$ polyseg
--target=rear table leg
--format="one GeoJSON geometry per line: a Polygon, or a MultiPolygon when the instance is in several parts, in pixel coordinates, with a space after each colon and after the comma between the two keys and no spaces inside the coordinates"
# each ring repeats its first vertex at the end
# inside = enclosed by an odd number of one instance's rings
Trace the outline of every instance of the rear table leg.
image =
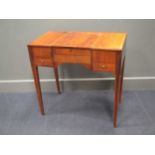
{"type": "Polygon", "coordinates": [[[54,73],[56,81],[57,90],[59,94],[61,94],[59,82],[58,69],[57,65],[55,68],[54,66],[54,73]]]}

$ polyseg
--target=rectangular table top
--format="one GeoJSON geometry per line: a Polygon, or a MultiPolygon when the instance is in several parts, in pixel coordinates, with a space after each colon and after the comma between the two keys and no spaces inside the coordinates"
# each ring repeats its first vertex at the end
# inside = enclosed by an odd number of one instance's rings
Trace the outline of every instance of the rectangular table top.
{"type": "Polygon", "coordinates": [[[113,50],[120,51],[122,50],[125,43],[126,38],[127,34],[126,33],[108,32],[47,32],[36,39],[29,44],[29,46],[36,46],[55,47],[59,47],[78,48],[94,49],[98,50],[113,50]]]}

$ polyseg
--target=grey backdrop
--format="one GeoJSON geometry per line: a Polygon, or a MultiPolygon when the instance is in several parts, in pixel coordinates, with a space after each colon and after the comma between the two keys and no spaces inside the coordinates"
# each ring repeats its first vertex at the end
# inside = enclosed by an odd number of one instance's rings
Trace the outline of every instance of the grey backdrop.
{"type": "MultiPolygon", "coordinates": [[[[127,51],[125,69],[125,77],[148,77],[148,79],[144,80],[139,79],[135,80],[125,80],[124,85],[124,89],[130,90],[155,89],[155,79],[149,79],[149,77],[155,77],[155,20],[100,20],[94,19],[96,20],[0,20],[0,92],[30,91],[34,91],[34,86],[32,82],[24,82],[14,83],[14,81],[3,81],[6,80],[19,80],[32,79],[32,75],[30,65],[27,49],[27,44],[38,36],[45,32],[50,31],[105,31],[126,32],[128,33],[127,44],[127,51]]],[[[94,73],[86,69],[82,66],[78,65],[63,65],[59,67],[59,73],[61,78],[97,78],[106,77],[111,77],[111,74],[94,73]]],[[[62,89],[65,90],[102,89],[109,89],[113,87],[113,81],[78,81],[74,82],[61,82],[62,89]]],[[[53,78],[53,74],[52,69],[48,68],[40,68],[40,74],[41,78],[46,79],[53,78]]],[[[43,90],[50,91],[55,91],[55,82],[43,82],[42,85],[43,90]]]]}

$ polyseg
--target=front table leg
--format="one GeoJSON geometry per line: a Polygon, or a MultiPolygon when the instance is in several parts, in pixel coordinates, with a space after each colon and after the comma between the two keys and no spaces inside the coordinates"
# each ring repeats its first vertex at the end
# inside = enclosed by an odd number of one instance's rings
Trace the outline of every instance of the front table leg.
{"type": "Polygon", "coordinates": [[[42,97],[41,89],[39,77],[38,67],[36,66],[32,66],[32,70],[34,78],[35,86],[37,94],[39,106],[40,111],[42,115],[46,114],[44,112],[44,107],[42,97]]]}
{"type": "Polygon", "coordinates": [[[114,102],[114,126],[116,129],[117,125],[117,117],[119,102],[119,75],[116,75],[115,80],[115,92],[114,97],[115,95],[114,99],[115,97],[114,102]]]}
{"type": "Polygon", "coordinates": [[[115,80],[115,86],[114,101],[114,113],[113,117],[114,115],[114,120],[113,124],[116,129],[117,126],[117,116],[119,103],[120,95],[120,86],[121,82],[120,78],[121,74],[120,76],[121,72],[120,73],[121,65],[121,55],[117,55],[116,61],[117,59],[116,63],[116,67],[115,80]]]}

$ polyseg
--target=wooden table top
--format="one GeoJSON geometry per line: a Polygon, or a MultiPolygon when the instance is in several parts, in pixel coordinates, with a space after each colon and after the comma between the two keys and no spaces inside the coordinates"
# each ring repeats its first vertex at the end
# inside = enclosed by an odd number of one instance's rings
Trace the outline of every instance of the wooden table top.
{"type": "Polygon", "coordinates": [[[123,48],[126,38],[127,34],[125,33],[107,32],[47,32],[39,37],[35,40],[30,43],[29,46],[36,46],[55,47],[60,47],[79,48],[83,48],[101,50],[114,50],[121,51],[123,48]]]}

